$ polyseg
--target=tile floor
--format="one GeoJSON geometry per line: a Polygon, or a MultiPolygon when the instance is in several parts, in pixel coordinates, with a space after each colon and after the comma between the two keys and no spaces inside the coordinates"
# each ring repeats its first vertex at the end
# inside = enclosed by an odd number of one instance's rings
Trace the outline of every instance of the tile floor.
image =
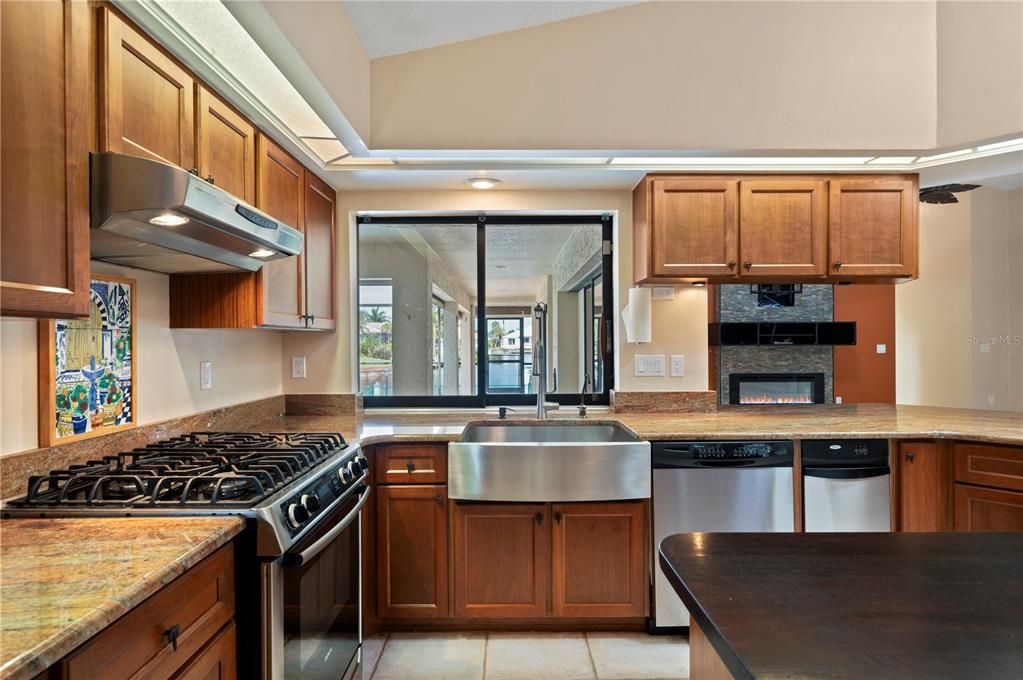
{"type": "Polygon", "coordinates": [[[363,680],[681,680],[689,677],[688,643],[684,637],[651,636],[639,633],[395,633],[368,638],[364,643],[363,680]]]}

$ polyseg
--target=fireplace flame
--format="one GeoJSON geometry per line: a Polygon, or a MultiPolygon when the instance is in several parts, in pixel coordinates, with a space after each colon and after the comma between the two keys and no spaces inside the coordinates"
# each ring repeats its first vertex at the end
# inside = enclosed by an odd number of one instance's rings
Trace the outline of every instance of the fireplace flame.
{"type": "Polygon", "coordinates": [[[761,395],[756,395],[752,396],[744,396],[740,398],[740,405],[752,404],[759,405],[779,404],[783,405],[792,404],[813,404],[812,396],[806,395],[776,396],[761,395]]]}

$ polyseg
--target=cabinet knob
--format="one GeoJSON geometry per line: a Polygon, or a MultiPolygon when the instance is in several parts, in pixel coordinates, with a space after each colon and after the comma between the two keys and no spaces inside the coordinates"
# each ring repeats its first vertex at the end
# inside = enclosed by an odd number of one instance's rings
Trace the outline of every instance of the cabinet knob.
{"type": "Polygon", "coordinates": [[[212,175],[208,175],[205,180],[207,182],[211,184],[215,184],[215,180],[213,176],[212,175]]]}
{"type": "Polygon", "coordinates": [[[440,507],[443,505],[443,498],[440,496],[435,497],[435,498],[437,506],[440,507]]]}
{"type": "Polygon", "coordinates": [[[416,467],[414,462],[410,461],[408,461],[406,465],[407,473],[411,474],[415,471],[416,467]]]}
{"type": "Polygon", "coordinates": [[[539,512],[537,512],[534,518],[536,522],[537,526],[541,526],[543,519],[543,513],[539,512]]]}
{"type": "Polygon", "coordinates": [[[727,263],[728,268],[733,270],[736,266],[736,261],[732,260],[727,263]]]}
{"type": "Polygon", "coordinates": [[[908,461],[912,462],[914,461],[916,456],[915,452],[907,452],[906,456],[908,461]]]}
{"type": "Polygon", "coordinates": [[[742,264],[747,271],[751,270],[752,265],[752,261],[746,261],[742,264]]]}
{"type": "Polygon", "coordinates": [[[188,170],[189,173],[196,176],[199,176],[199,169],[194,166],[188,170]]]}
{"type": "Polygon", "coordinates": [[[554,513],[554,518],[556,522],[556,523],[560,524],[562,519],[562,515],[559,511],[554,513]]]}
{"type": "Polygon", "coordinates": [[[833,266],[835,270],[839,270],[842,266],[842,262],[840,261],[835,261],[833,265],[833,266]]]}
{"type": "Polygon", "coordinates": [[[178,639],[180,635],[180,625],[174,623],[168,630],[164,631],[162,637],[168,639],[172,646],[173,651],[177,651],[178,645],[178,639]]]}

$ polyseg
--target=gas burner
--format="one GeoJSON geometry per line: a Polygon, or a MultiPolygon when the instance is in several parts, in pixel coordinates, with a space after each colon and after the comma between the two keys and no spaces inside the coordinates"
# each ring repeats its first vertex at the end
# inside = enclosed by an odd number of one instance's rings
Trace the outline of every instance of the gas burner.
{"type": "Polygon", "coordinates": [[[338,433],[262,433],[194,432],[158,442],[122,453],[30,478],[27,496],[8,503],[11,508],[98,507],[140,508],[169,507],[251,507],[308,473],[324,461],[349,447],[338,433]]]}

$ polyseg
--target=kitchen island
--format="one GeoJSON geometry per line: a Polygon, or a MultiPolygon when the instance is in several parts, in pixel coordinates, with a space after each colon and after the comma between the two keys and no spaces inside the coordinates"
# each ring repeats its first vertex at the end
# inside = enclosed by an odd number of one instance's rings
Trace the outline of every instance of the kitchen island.
{"type": "Polygon", "coordinates": [[[691,679],[767,680],[785,678],[841,678],[845,680],[970,678],[998,680],[1023,677],[1023,619],[1018,611],[1023,598],[1023,533],[843,534],[692,534],[671,535],[660,546],[660,565],[693,617],[690,646],[691,679]]]}

